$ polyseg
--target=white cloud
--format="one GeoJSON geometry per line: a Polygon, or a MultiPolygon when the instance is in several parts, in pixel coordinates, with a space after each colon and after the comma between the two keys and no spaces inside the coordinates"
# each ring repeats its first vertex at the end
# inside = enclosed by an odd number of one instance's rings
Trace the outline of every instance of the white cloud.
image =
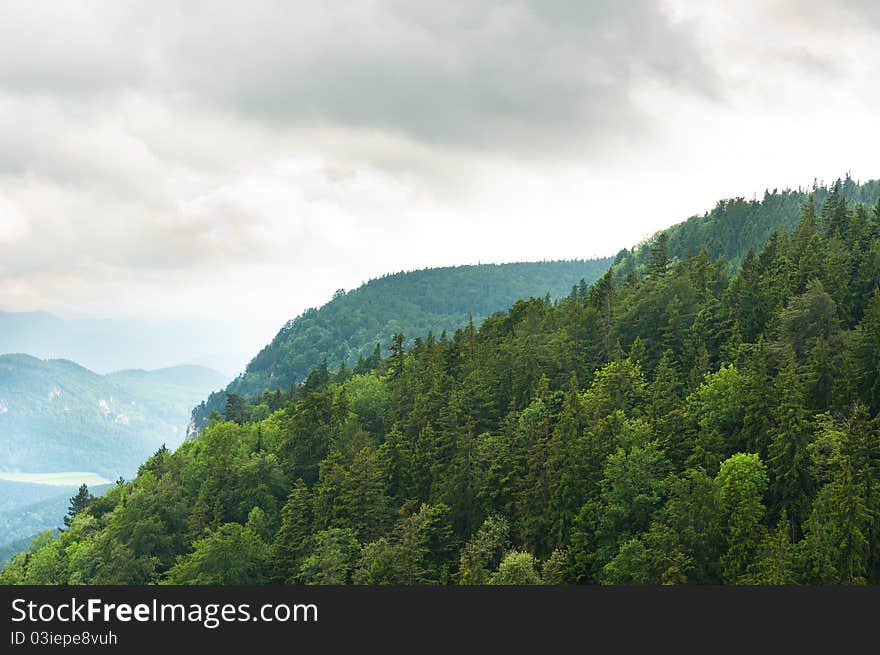
{"type": "Polygon", "coordinates": [[[433,265],[610,255],[665,226],[713,206],[716,199],[842,175],[875,176],[880,130],[874,117],[880,96],[874,78],[880,51],[876,4],[850,1],[841,8],[814,2],[572,2],[402,3],[389,0],[336,5],[275,3],[21,3],[5,13],[0,33],[0,309],[51,309],[60,313],[211,317],[249,316],[280,323],[333,294],[387,272],[433,265]]]}

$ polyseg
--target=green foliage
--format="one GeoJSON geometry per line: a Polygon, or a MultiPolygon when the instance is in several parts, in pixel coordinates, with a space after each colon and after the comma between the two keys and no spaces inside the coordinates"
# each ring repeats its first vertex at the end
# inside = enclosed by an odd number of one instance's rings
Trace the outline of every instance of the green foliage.
{"type": "Polygon", "coordinates": [[[795,547],[792,538],[792,528],[784,511],[775,531],[769,535],[762,546],[760,558],[757,563],[754,580],[755,584],[776,585],[785,585],[794,584],[796,577],[795,547]]]}
{"type": "Polygon", "coordinates": [[[596,532],[597,551],[595,555],[597,567],[601,567],[617,553],[621,546],[621,541],[628,535],[636,535],[648,529],[652,520],[661,508],[667,488],[666,476],[670,466],[657,442],[649,442],[643,446],[634,445],[629,449],[619,448],[607,458],[602,482],[601,501],[602,514],[596,532]]]}
{"type": "Polygon", "coordinates": [[[559,549],[555,549],[542,565],[541,570],[541,580],[544,585],[564,585],[568,580],[568,574],[569,564],[567,554],[559,549]]]}
{"type": "Polygon", "coordinates": [[[648,562],[649,555],[641,539],[634,537],[621,545],[617,554],[601,569],[600,580],[603,584],[620,585],[642,585],[651,583],[648,562]]]}
{"type": "Polygon", "coordinates": [[[541,579],[536,570],[536,561],[534,556],[527,552],[513,550],[507,553],[502,560],[497,570],[491,577],[489,583],[495,585],[533,585],[541,583],[541,579]]]}
{"type": "MultiPolygon", "coordinates": [[[[353,367],[328,368],[322,356],[294,390],[244,398],[245,414],[215,421],[174,451],[159,449],[141,465],[137,476],[97,498],[78,503],[67,531],[42,536],[4,567],[0,580],[9,584],[286,583],[329,584],[880,584],[880,419],[877,405],[880,317],[879,218],[849,200],[875,201],[880,186],[842,182],[821,215],[803,193],[768,194],[760,204],[730,200],[702,220],[667,230],[666,258],[657,244],[650,272],[640,250],[619,254],[614,269],[591,286],[577,284],[564,299],[524,299],[476,324],[465,319],[453,333],[405,335],[391,324],[387,357],[372,344],[353,367]],[[794,227],[793,233],[764,231],[770,224],[794,227]],[[725,252],[740,266],[709,259],[725,252]],[[746,250],[732,250],[722,239],[730,237],[746,250]]],[[[816,188],[814,198],[821,203],[828,193],[816,188]]]]}
{"type": "Polygon", "coordinates": [[[763,522],[766,511],[763,501],[767,486],[767,469],[756,454],[737,453],[722,463],[716,481],[719,495],[722,525],[726,542],[726,551],[720,559],[724,581],[730,583],[753,582],[752,576],[760,547],[766,532],[763,522]]]}
{"type": "Polygon", "coordinates": [[[488,582],[491,573],[500,563],[503,555],[508,550],[510,529],[508,521],[501,516],[493,515],[486,518],[478,530],[464,546],[461,551],[458,574],[459,584],[484,584],[488,582]]]}
{"type": "Polygon", "coordinates": [[[200,429],[206,426],[211,410],[222,412],[228,394],[255,397],[267,390],[286,389],[306,379],[313,370],[319,370],[323,362],[335,368],[343,364],[359,373],[371,370],[379,363],[373,348],[387,349],[395,334],[418,335],[449,333],[466,324],[471,316],[477,323],[493,313],[504,309],[521,298],[550,296],[558,298],[567,295],[574,284],[590,284],[603,274],[611,262],[610,258],[590,260],[554,261],[526,263],[470,265],[395,273],[373,280],[354,290],[335,294],[332,300],[318,309],[310,309],[287,323],[273,340],[249,364],[246,371],[221,392],[217,392],[193,411],[193,420],[200,429]]]}
{"type": "Polygon", "coordinates": [[[260,536],[254,532],[250,526],[243,526],[237,523],[226,523],[205,538],[195,541],[193,545],[194,549],[192,553],[181,558],[167,573],[168,584],[197,585],[228,585],[257,584],[266,581],[266,571],[269,554],[269,548],[260,536]]]}
{"type": "Polygon", "coordinates": [[[295,483],[281,511],[281,525],[274,539],[272,554],[272,574],[274,579],[280,582],[290,582],[294,580],[302,562],[309,550],[311,536],[313,531],[312,500],[309,490],[304,481],[300,478],[295,483]]]}
{"type": "Polygon", "coordinates": [[[744,394],[746,387],[744,378],[733,365],[723,365],[718,371],[706,376],[704,381],[689,398],[690,406],[689,413],[696,422],[698,432],[694,449],[688,461],[691,465],[701,466],[710,471],[716,471],[724,454],[743,447],[741,436],[745,414],[744,394]]]}
{"type": "Polygon", "coordinates": [[[93,497],[86,484],[82,484],[79,488],[77,494],[71,497],[67,515],[64,516],[63,521],[66,526],[70,527],[72,521],[76,516],[80,512],[85,509],[93,497]]]}
{"type": "Polygon", "coordinates": [[[313,538],[313,547],[310,554],[306,557],[298,573],[297,580],[305,584],[322,585],[339,585],[351,582],[351,576],[360,548],[355,532],[348,528],[331,528],[316,533],[313,538]]]}

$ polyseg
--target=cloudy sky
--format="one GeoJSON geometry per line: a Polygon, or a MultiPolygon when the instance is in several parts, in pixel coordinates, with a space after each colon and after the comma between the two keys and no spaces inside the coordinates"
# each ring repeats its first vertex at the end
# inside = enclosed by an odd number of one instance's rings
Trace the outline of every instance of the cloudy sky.
{"type": "Polygon", "coordinates": [[[325,2],[40,2],[3,2],[0,15],[0,310],[46,309],[68,316],[137,316],[259,319],[273,326],[372,277],[396,270],[465,263],[589,257],[612,254],[661,228],[711,208],[721,197],[761,195],[765,188],[804,186],[851,172],[859,180],[880,176],[880,84],[880,5],[872,1],[753,0],[414,2],[409,0],[325,2]]]}

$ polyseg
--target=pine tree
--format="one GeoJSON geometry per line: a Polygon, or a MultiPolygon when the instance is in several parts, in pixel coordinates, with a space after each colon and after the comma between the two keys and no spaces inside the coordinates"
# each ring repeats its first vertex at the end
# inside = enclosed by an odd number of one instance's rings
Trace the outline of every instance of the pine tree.
{"type": "Polygon", "coordinates": [[[797,539],[801,532],[801,525],[807,518],[813,490],[809,470],[809,459],[807,450],[812,432],[808,412],[804,405],[804,395],[801,383],[797,374],[794,353],[789,349],[786,355],[785,362],[774,382],[774,404],[771,411],[770,423],[772,431],[768,448],[768,464],[771,494],[775,503],[774,509],[777,516],[785,515],[791,517],[792,539],[797,539]]]}
{"type": "MultiPolygon", "coordinates": [[[[804,379],[807,385],[805,399],[808,407],[816,411],[832,407],[836,382],[839,378],[837,360],[833,353],[828,339],[820,336],[816,338],[813,346],[810,350],[804,369],[804,379]]],[[[833,339],[836,347],[840,340],[833,339]]]]}
{"type": "Polygon", "coordinates": [[[824,230],[827,235],[843,238],[848,232],[848,225],[849,219],[846,200],[843,193],[841,180],[839,178],[832,187],[831,192],[823,204],[822,215],[822,221],[824,230]]]}
{"type": "Polygon", "coordinates": [[[79,488],[77,494],[70,498],[68,511],[63,520],[65,526],[70,527],[72,521],[79,513],[85,509],[93,498],[86,484],[82,484],[79,488]]]}
{"type": "Polygon", "coordinates": [[[760,547],[765,537],[763,521],[766,512],[763,501],[767,485],[766,468],[757,455],[738,453],[723,462],[716,478],[722,516],[722,523],[726,540],[726,551],[721,558],[724,581],[731,584],[748,583],[752,581],[760,547]]]}
{"type": "Polygon", "coordinates": [[[390,503],[386,494],[381,465],[378,457],[371,447],[363,447],[355,454],[342,482],[340,492],[340,507],[339,512],[344,522],[335,525],[351,525],[356,529],[359,539],[364,542],[373,541],[387,532],[391,518],[390,503]]]}
{"type": "Polygon", "coordinates": [[[732,311],[740,334],[745,342],[753,342],[763,328],[766,320],[763,309],[763,303],[759,283],[758,259],[753,249],[749,249],[742,262],[739,275],[731,282],[730,293],[732,300],[732,311]]]}
{"type": "Polygon", "coordinates": [[[224,417],[225,420],[234,422],[240,425],[244,423],[248,418],[244,399],[237,394],[229,393],[227,396],[224,417]]]}
{"type": "Polygon", "coordinates": [[[461,550],[458,572],[458,584],[485,584],[488,580],[491,571],[496,568],[504,554],[509,548],[510,525],[506,519],[497,515],[491,515],[485,519],[481,526],[471,537],[461,550]]]}
{"type": "Polygon", "coordinates": [[[754,580],[755,584],[770,585],[790,585],[796,582],[795,544],[792,540],[792,534],[793,530],[784,509],[775,531],[765,541],[761,549],[762,554],[757,564],[757,572],[754,580]]]}
{"type": "Polygon", "coordinates": [[[271,561],[272,577],[279,582],[289,582],[294,579],[304,558],[311,548],[310,538],[313,530],[312,509],[312,500],[309,490],[302,479],[297,479],[281,511],[281,525],[274,539],[271,561]]]}
{"type": "Polygon", "coordinates": [[[542,556],[549,555],[556,546],[568,544],[572,527],[584,495],[585,464],[582,459],[583,450],[580,443],[586,421],[576,378],[572,375],[559,418],[552,432],[548,445],[548,480],[550,495],[548,512],[548,527],[544,541],[536,551],[542,556]]]}
{"type": "Polygon", "coordinates": [[[670,351],[665,351],[653,373],[653,379],[647,388],[646,401],[647,399],[646,416],[650,423],[654,439],[660,443],[669,459],[679,467],[693,450],[693,433],[688,429],[682,395],[682,385],[678,377],[670,351]]]}
{"type": "Polygon", "coordinates": [[[615,300],[614,278],[611,271],[609,271],[594,284],[590,291],[590,303],[599,311],[602,337],[601,357],[604,362],[611,361],[613,346],[612,331],[615,314],[614,308],[615,300]]]}
{"type": "Polygon", "coordinates": [[[404,348],[405,337],[403,333],[396,333],[389,348],[390,352],[389,371],[392,379],[398,378],[403,372],[405,356],[405,346],[404,348]]]}
{"type": "Polygon", "coordinates": [[[304,393],[322,391],[327,387],[330,381],[330,375],[326,356],[325,356],[320,365],[311,371],[303,383],[302,388],[304,393]]]}
{"type": "Polygon", "coordinates": [[[669,255],[668,251],[669,243],[669,235],[665,232],[659,232],[656,236],[651,246],[648,264],[648,276],[655,277],[665,275],[669,266],[669,255]]]}
{"type": "Polygon", "coordinates": [[[810,582],[846,584],[865,584],[869,575],[869,564],[877,542],[876,516],[880,501],[877,497],[876,482],[880,458],[880,447],[863,406],[856,406],[849,417],[837,424],[826,415],[821,423],[818,440],[831,444],[830,463],[832,469],[831,478],[821,490],[813,504],[813,511],[806,528],[806,552],[810,567],[810,582]]]}
{"type": "Polygon", "coordinates": [[[849,376],[858,396],[868,407],[870,411],[875,413],[880,411],[880,365],[880,286],[874,292],[868,304],[863,317],[856,329],[851,336],[851,345],[848,351],[848,370],[849,376]]]}
{"type": "Polygon", "coordinates": [[[846,459],[841,465],[841,470],[830,487],[830,518],[833,528],[834,540],[837,544],[835,561],[839,583],[850,584],[859,583],[864,584],[867,571],[867,561],[870,550],[869,533],[869,525],[871,518],[865,496],[865,491],[850,461],[846,459]]]}
{"type": "Polygon", "coordinates": [[[820,278],[821,246],[818,232],[814,201],[812,193],[803,207],[800,221],[792,237],[790,258],[795,268],[792,281],[792,292],[801,293],[806,290],[807,283],[813,279],[820,278]]]}
{"type": "Polygon", "coordinates": [[[314,495],[313,504],[315,526],[321,529],[328,529],[332,527],[354,528],[351,522],[352,516],[348,513],[343,495],[348,474],[344,456],[340,451],[336,450],[331,452],[321,461],[318,481],[314,487],[314,495]]]}
{"type": "Polygon", "coordinates": [[[773,379],[769,367],[767,346],[762,335],[756,344],[741,346],[739,353],[743,361],[742,367],[745,373],[744,392],[743,438],[749,452],[754,452],[762,457],[766,457],[771,429],[770,420],[773,399],[767,391],[773,387],[773,379]]]}

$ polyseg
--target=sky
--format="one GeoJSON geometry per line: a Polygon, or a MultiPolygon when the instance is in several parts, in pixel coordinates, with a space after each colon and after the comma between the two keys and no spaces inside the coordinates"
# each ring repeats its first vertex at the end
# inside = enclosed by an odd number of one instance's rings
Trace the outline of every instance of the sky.
{"type": "Polygon", "coordinates": [[[609,256],[728,197],[762,195],[765,189],[805,186],[846,174],[862,180],[880,177],[880,84],[880,4],[872,1],[740,0],[517,1],[175,2],[48,2],[29,0],[0,7],[0,310],[46,310],[70,317],[117,316],[192,319],[245,319],[276,328],[305,309],[381,274],[430,266],[609,256]]]}

